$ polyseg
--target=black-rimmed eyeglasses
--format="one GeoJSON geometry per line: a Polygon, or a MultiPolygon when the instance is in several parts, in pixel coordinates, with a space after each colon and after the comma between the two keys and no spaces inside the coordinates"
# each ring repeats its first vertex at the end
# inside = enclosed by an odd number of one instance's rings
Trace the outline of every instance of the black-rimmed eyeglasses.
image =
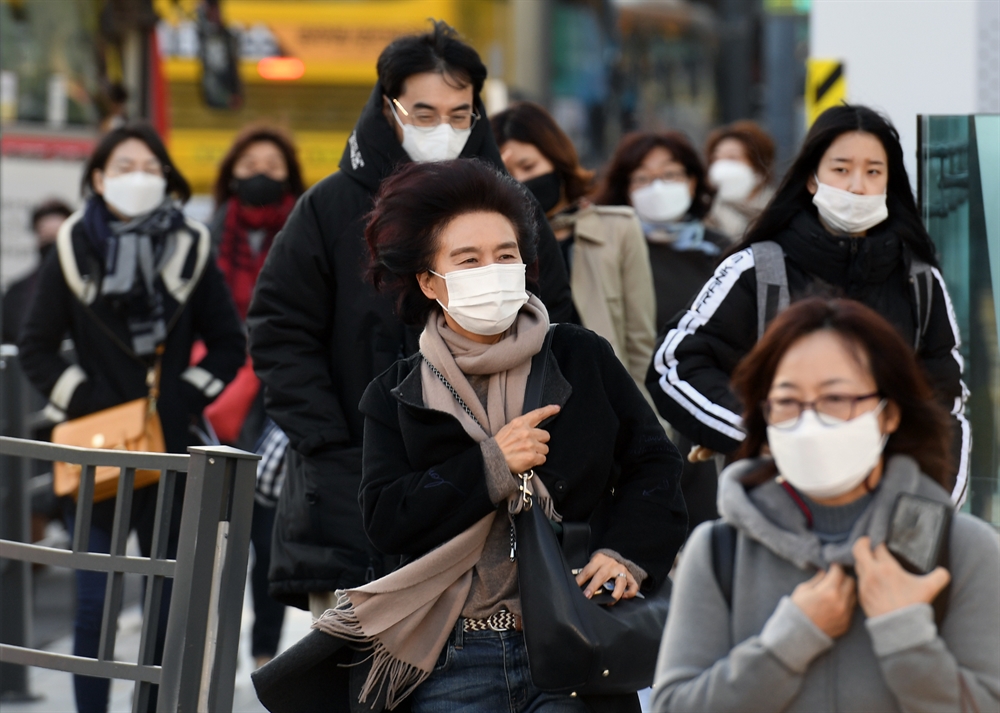
{"type": "Polygon", "coordinates": [[[810,409],[815,412],[820,423],[827,426],[834,426],[853,419],[858,405],[867,400],[880,397],[880,393],[875,392],[864,395],[851,395],[831,394],[822,396],[813,401],[803,401],[789,397],[769,398],[760,404],[767,425],[789,431],[797,426],[804,411],[810,409]]]}

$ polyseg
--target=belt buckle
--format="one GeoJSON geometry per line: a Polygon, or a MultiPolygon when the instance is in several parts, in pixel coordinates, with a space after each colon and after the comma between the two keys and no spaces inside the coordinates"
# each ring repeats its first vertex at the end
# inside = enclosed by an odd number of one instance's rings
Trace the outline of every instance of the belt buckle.
{"type": "Polygon", "coordinates": [[[496,632],[502,632],[506,631],[510,628],[505,625],[503,614],[506,612],[497,612],[489,617],[486,622],[490,629],[496,632]]]}

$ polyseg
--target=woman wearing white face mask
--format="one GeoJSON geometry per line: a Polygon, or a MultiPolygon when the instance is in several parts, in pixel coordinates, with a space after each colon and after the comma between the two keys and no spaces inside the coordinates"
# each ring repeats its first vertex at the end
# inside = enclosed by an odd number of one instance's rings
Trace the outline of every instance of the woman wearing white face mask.
{"type": "Polygon", "coordinates": [[[777,318],[734,374],[734,386],[745,404],[746,438],[735,462],[722,474],[719,499],[722,521],[696,529],[682,554],[657,667],[652,706],[655,711],[705,710],[914,712],[931,710],[982,711],[1000,709],[1000,541],[987,523],[959,512],[941,529],[930,514],[951,510],[948,413],[936,403],[910,348],[887,321],[857,301],[814,298],[796,303],[777,318]],[[894,514],[899,504],[920,507],[921,516],[909,521],[894,514]],[[905,552],[912,562],[928,557],[915,575],[892,552],[905,552]],[[901,524],[910,539],[895,536],[901,524]]]}
{"type": "MultiPolygon", "coordinates": [[[[661,133],[632,133],[623,138],[609,164],[604,181],[595,198],[595,203],[607,205],[632,205],[641,221],[648,248],[656,298],[656,329],[659,334],[668,322],[688,305],[702,285],[710,278],[723,251],[730,242],[724,235],[706,227],[704,220],[712,203],[712,190],[707,181],[704,167],[694,148],[682,133],[670,131],[661,133]]],[[[685,463],[682,481],[682,489],[688,509],[691,527],[717,516],[715,502],[717,471],[715,463],[685,463]]],[[[674,429],[670,436],[685,454],[691,449],[692,443],[674,429]]]]}
{"type": "Polygon", "coordinates": [[[706,155],[709,161],[708,180],[718,190],[706,223],[736,241],[742,238],[750,222],[760,214],[774,195],[774,190],[769,184],[775,151],[773,139],[753,121],[738,121],[711,132],[706,143],[706,155]]]}
{"type": "Polygon", "coordinates": [[[657,330],[685,306],[712,272],[719,257],[729,242],[724,236],[705,226],[704,219],[712,204],[713,192],[706,179],[705,168],[692,145],[682,133],[670,131],[659,133],[635,133],[627,135],[620,143],[609,163],[604,180],[595,197],[598,205],[632,205],[640,219],[648,244],[657,302],[657,330]]]}
{"type": "Polygon", "coordinates": [[[740,403],[729,387],[729,378],[737,361],[750,351],[769,321],[792,301],[817,294],[851,298],[868,305],[894,325],[929,374],[939,400],[953,413],[953,492],[957,503],[966,495],[971,433],[964,412],[967,391],[961,378],[960,338],[946,285],[938,268],[934,247],[920,219],[908,179],[897,132],[885,118],[864,106],[842,106],[829,109],[814,122],[799,154],[767,208],[718,267],[690,308],[672,321],[659,343],[647,384],[661,414],[699,447],[690,457],[706,457],[711,451],[732,454],[744,438],[740,403]]]}
{"type": "MultiPolygon", "coordinates": [[[[365,233],[372,255],[371,276],[376,287],[392,296],[403,321],[422,328],[419,353],[400,361],[370,384],[359,406],[365,417],[363,470],[360,497],[367,535],[380,552],[403,556],[406,566],[365,588],[373,596],[360,607],[357,590],[341,593],[336,610],[324,613],[314,627],[336,636],[349,636],[378,619],[384,634],[361,637],[377,651],[367,681],[376,690],[387,687],[389,704],[406,696],[413,711],[587,711],[582,698],[543,692],[532,684],[525,653],[516,561],[512,559],[508,501],[518,496],[518,475],[534,470],[535,493],[567,522],[585,522],[605,507],[607,520],[594,530],[590,559],[576,578],[586,597],[631,598],[662,584],[686,532],[686,518],[678,487],[681,459],[635,384],[606,341],[584,328],[561,324],[553,327],[540,408],[522,414],[532,357],[542,349],[551,326],[543,303],[525,290],[525,267],[533,259],[536,237],[527,189],[481,162],[462,160],[408,165],[383,184],[365,233]],[[442,563],[433,557],[444,550],[469,565],[426,587],[429,575],[441,575],[442,563]],[[417,637],[404,634],[416,625],[393,602],[400,591],[417,619],[426,615],[417,637]],[[381,680],[389,668],[401,672],[381,680]]],[[[638,710],[635,694],[607,697],[604,710],[638,710]]]]}
{"type": "MultiPolygon", "coordinates": [[[[180,206],[190,195],[189,186],[172,162],[156,132],[146,124],[131,124],[111,131],[102,138],[86,166],[83,181],[85,206],[61,225],[54,250],[41,266],[38,291],[20,337],[21,363],[32,384],[50,400],[45,414],[54,420],[74,419],[147,396],[147,373],[160,363],[160,394],[156,404],[167,452],[182,453],[200,441],[189,431],[192,422],[234,376],[245,359],[245,337],[223,276],[211,258],[211,240],[207,228],[184,217],[180,206]],[[73,340],[77,364],[68,364],[61,355],[60,345],[68,334],[73,340]],[[192,344],[202,339],[208,351],[196,366],[191,366],[192,344]]],[[[78,571],[74,654],[97,658],[106,579],[102,573],[78,571]]],[[[158,488],[149,485],[134,492],[130,517],[144,555],[149,556],[158,488]]],[[[107,708],[110,681],[87,677],[73,678],[79,711],[101,711],[107,708]]],[[[116,498],[95,504],[89,540],[91,551],[108,553],[116,498]]],[[[176,494],[167,556],[176,548],[183,491],[181,486],[176,494]]],[[[169,594],[164,595],[162,613],[169,607],[169,594]]]]}

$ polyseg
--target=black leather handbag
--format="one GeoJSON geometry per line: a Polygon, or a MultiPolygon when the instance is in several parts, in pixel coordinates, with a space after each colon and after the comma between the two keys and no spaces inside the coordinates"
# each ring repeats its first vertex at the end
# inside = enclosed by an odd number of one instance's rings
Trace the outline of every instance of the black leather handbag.
{"type": "MultiPolygon", "coordinates": [[[[542,507],[530,507],[526,506],[514,519],[520,595],[524,634],[533,684],[544,691],[585,695],[609,695],[635,692],[652,684],[662,634],[668,614],[671,583],[668,578],[656,592],[606,606],[586,598],[576,581],[554,527],[545,516],[542,507]]],[[[541,352],[533,358],[525,396],[524,413],[539,407],[552,332],[551,328],[541,352]]],[[[573,523],[567,523],[564,531],[568,533],[573,523]]]]}

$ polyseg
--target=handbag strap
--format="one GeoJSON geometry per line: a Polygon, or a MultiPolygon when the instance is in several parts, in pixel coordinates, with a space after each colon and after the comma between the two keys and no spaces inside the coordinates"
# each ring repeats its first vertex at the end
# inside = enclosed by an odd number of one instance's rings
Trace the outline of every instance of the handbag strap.
{"type": "Polygon", "coordinates": [[[146,382],[148,389],[148,401],[147,418],[156,412],[157,401],[160,393],[160,387],[163,355],[165,351],[165,343],[160,343],[156,348],[156,355],[154,365],[148,369],[146,382]]]}
{"type": "Polygon", "coordinates": [[[527,413],[541,407],[542,395],[552,338],[557,324],[553,323],[549,327],[541,348],[532,358],[530,370],[526,384],[524,401],[522,413],[527,413]]]}

